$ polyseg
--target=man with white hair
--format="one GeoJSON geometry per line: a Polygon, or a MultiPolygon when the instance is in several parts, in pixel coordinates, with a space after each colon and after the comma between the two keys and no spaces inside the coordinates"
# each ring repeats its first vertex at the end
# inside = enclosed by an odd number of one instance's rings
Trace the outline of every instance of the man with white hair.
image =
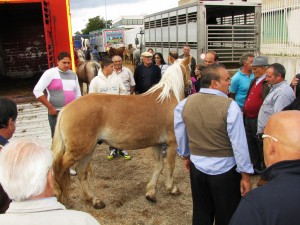
{"type": "Polygon", "coordinates": [[[114,65],[114,69],[112,74],[114,74],[122,80],[125,87],[128,95],[131,94],[133,94],[135,89],[135,82],[134,80],[132,71],[128,68],[123,66],[122,63],[122,59],[119,55],[115,55],[112,59],[114,65]]]}
{"type": "Polygon", "coordinates": [[[0,156],[0,182],[8,195],[12,200],[6,213],[0,215],[0,224],[11,225],[21,224],[24,225],[41,224],[46,225],[65,225],[69,224],[76,225],[99,225],[95,218],[84,212],[72,210],[66,210],[65,206],[59,203],[53,195],[53,172],[52,168],[53,160],[52,152],[42,146],[39,142],[24,139],[20,139],[11,142],[2,149],[0,156]]]}
{"type": "Polygon", "coordinates": [[[158,83],[160,81],[161,77],[161,72],[160,68],[156,65],[152,64],[152,54],[149,52],[143,52],[142,55],[142,64],[136,67],[136,68],[134,72],[134,78],[136,83],[136,87],[135,90],[137,94],[141,94],[147,92],[153,85],[158,83]]]}

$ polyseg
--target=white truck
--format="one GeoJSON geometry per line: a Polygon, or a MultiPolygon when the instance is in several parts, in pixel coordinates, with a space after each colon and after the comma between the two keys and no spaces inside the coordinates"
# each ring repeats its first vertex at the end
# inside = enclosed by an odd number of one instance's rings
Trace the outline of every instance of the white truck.
{"type": "Polygon", "coordinates": [[[182,54],[183,45],[188,44],[191,49],[191,53],[196,59],[198,63],[206,51],[211,50],[218,52],[220,62],[226,64],[234,64],[238,62],[242,54],[246,52],[258,53],[260,48],[260,30],[261,8],[260,0],[251,0],[245,1],[241,0],[205,1],[200,0],[194,3],[181,6],[164,11],[145,16],[144,20],[145,26],[145,44],[146,48],[153,48],[155,52],[161,52],[166,60],[170,50],[177,50],[179,54],[182,54]]]}

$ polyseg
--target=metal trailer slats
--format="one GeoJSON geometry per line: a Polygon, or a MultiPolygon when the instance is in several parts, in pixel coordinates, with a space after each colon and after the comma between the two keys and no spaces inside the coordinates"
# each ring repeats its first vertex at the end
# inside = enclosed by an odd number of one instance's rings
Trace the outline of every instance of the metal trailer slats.
{"type": "Polygon", "coordinates": [[[149,15],[145,17],[145,46],[154,48],[156,52],[162,52],[165,59],[171,49],[177,50],[181,55],[183,46],[187,43],[191,48],[191,53],[199,62],[200,54],[210,50],[217,51],[220,57],[220,62],[225,63],[237,63],[244,52],[251,52],[258,53],[260,46],[260,14],[261,4],[257,2],[232,1],[228,2],[222,1],[199,1],[196,3],[189,4],[149,15]]]}

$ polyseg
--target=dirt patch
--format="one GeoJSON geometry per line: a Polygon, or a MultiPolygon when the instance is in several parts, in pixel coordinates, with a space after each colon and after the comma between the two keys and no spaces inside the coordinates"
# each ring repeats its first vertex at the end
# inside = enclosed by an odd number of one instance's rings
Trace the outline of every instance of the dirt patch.
{"type": "Polygon", "coordinates": [[[159,179],[157,187],[157,203],[150,202],[145,198],[146,186],[152,176],[153,166],[152,151],[148,149],[129,151],[132,157],[131,161],[119,157],[113,160],[107,160],[106,157],[109,152],[107,145],[102,145],[97,147],[92,162],[92,167],[93,173],[90,178],[92,191],[105,202],[106,208],[99,210],[94,209],[91,205],[85,201],[78,181],[77,177],[72,177],[72,200],[74,204],[74,209],[85,211],[90,213],[95,217],[103,224],[126,224],[130,225],[155,224],[159,225],[176,224],[180,225],[191,224],[192,207],[190,186],[189,181],[189,175],[184,172],[182,163],[179,157],[176,163],[176,168],[174,173],[175,183],[183,193],[178,196],[171,195],[164,189],[165,172],[163,171],[159,179]]]}
{"type": "MultiPolygon", "coordinates": [[[[128,151],[132,156],[132,160],[126,160],[120,157],[113,160],[107,160],[106,157],[109,152],[107,145],[102,145],[97,147],[92,162],[92,174],[90,178],[91,188],[94,194],[102,199],[106,203],[106,208],[98,210],[94,209],[91,204],[85,201],[79,182],[76,176],[72,177],[71,196],[74,205],[74,209],[84,211],[91,214],[103,225],[187,225],[192,224],[192,202],[189,175],[184,170],[182,160],[177,157],[174,175],[174,182],[181,191],[181,195],[177,196],[170,195],[164,188],[165,172],[163,171],[158,181],[157,188],[157,203],[150,202],[145,198],[146,186],[152,176],[153,166],[152,152],[150,149],[136,150],[128,151]]],[[[257,183],[258,176],[252,176],[253,185],[257,183]]]]}

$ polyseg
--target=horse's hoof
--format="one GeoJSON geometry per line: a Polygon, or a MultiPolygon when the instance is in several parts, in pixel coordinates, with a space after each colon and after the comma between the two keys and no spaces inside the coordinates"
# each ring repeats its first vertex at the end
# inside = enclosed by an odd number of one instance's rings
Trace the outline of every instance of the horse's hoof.
{"type": "Polygon", "coordinates": [[[102,201],[101,201],[94,203],[93,206],[95,209],[102,209],[106,207],[105,203],[102,201]]]}
{"type": "Polygon", "coordinates": [[[158,202],[157,201],[155,196],[153,197],[152,197],[148,195],[146,195],[146,199],[151,202],[154,203],[158,202]]]}
{"type": "Polygon", "coordinates": [[[182,192],[178,189],[170,194],[173,194],[171,195],[178,196],[182,194],[182,192]]]}

